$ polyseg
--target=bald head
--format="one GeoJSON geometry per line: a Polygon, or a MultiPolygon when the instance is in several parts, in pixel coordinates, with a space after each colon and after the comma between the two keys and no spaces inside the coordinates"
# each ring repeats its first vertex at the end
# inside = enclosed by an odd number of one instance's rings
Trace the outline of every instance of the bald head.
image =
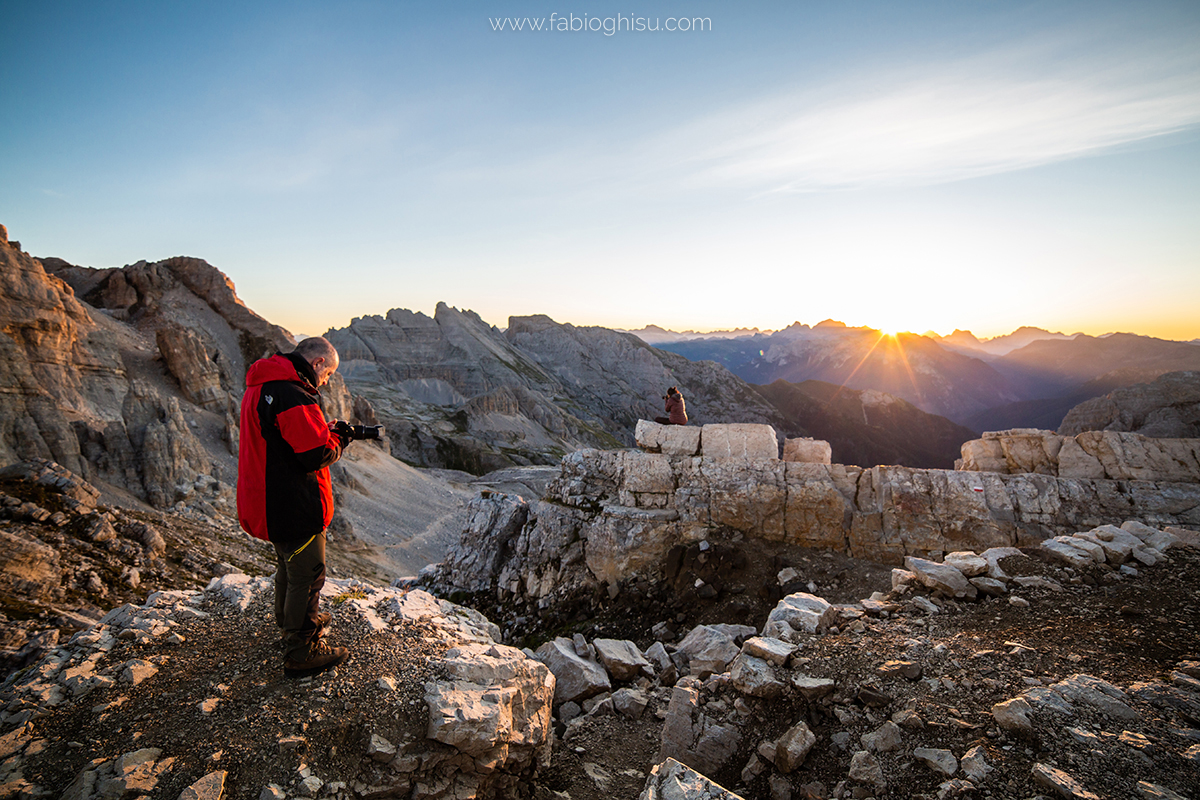
{"type": "Polygon", "coordinates": [[[317,386],[323,386],[338,368],[340,361],[337,351],[329,341],[322,337],[310,337],[300,342],[293,352],[306,360],[312,367],[317,376],[317,386]]]}

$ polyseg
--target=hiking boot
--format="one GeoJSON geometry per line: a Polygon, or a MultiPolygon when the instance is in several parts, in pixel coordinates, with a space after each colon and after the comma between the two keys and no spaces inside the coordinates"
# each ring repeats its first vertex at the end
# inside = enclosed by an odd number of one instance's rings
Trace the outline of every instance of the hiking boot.
{"type": "MultiPolygon", "coordinates": [[[[327,611],[319,612],[316,616],[316,628],[311,638],[318,639],[324,637],[331,622],[331,613],[327,611]]],[[[288,646],[288,639],[285,631],[281,636],[278,642],[278,646],[286,650],[288,646]]]]}
{"type": "Polygon", "coordinates": [[[331,647],[322,639],[316,639],[309,646],[306,660],[300,661],[289,658],[284,661],[284,675],[288,678],[298,678],[315,675],[337,666],[347,660],[349,653],[346,647],[331,647]]]}

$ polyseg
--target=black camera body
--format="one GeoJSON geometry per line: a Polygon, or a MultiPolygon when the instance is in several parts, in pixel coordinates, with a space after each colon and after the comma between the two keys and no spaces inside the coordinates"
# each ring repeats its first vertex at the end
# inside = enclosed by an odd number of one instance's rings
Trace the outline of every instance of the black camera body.
{"type": "Polygon", "coordinates": [[[343,437],[352,441],[363,440],[380,440],[383,428],[382,425],[369,426],[363,425],[351,425],[344,421],[338,420],[333,427],[333,431],[343,437]]]}

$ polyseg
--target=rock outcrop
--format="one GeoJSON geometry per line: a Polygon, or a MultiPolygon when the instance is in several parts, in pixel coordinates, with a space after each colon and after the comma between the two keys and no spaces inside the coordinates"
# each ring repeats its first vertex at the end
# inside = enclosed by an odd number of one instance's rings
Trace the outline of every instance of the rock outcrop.
{"type": "Polygon", "coordinates": [[[593,585],[616,585],[657,573],[672,547],[698,542],[772,541],[833,549],[877,561],[899,563],[907,556],[924,557],[959,550],[1033,545],[1054,536],[1132,519],[1156,525],[1200,525],[1200,485],[1168,482],[1096,480],[884,467],[864,471],[853,467],[764,460],[689,458],[630,451],[579,451],[563,459],[561,476],[549,486],[545,499],[531,504],[512,497],[480,498],[472,502],[472,524],[436,574],[447,590],[500,591],[546,603],[551,594],[576,592],[593,585]]]}
{"type": "Polygon", "coordinates": [[[1097,430],[1130,432],[1157,438],[1200,438],[1200,372],[1191,371],[1168,372],[1149,383],[1143,383],[1118,389],[1104,396],[1087,400],[1069,411],[1058,428],[1061,435],[1072,436],[1086,431],[1097,430]]]}
{"type": "Polygon", "coordinates": [[[1035,429],[1016,429],[1005,431],[984,433],[983,438],[963,443],[960,470],[1012,474],[1035,473],[1067,478],[1200,483],[1200,439],[1178,439],[1150,438],[1138,434],[1112,431],[1088,431],[1071,436],[1035,429]]]}

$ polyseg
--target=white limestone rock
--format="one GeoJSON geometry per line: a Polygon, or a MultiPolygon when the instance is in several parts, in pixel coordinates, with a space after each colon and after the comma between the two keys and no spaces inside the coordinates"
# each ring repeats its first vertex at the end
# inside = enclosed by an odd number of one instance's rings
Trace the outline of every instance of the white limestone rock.
{"type": "Polygon", "coordinates": [[[774,698],[782,694],[785,686],[776,676],[771,664],[764,660],[742,652],[733,660],[730,671],[730,677],[735,688],[742,693],[755,697],[774,698]]]}
{"type": "Polygon", "coordinates": [[[997,723],[1003,730],[1023,734],[1030,734],[1033,730],[1033,724],[1028,715],[1033,711],[1030,705],[1023,697],[1018,697],[993,705],[991,712],[997,723]]]}
{"type": "Polygon", "coordinates": [[[800,721],[783,734],[775,743],[774,764],[783,773],[789,773],[802,766],[807,756],[812,749],[816,742],[816,737],[804,721],[800,721]]]}
{"type": "Polygon", "coordinates": [[[676,652],[685,656],[688,660],[691,674],[699,676],[726,672],[730,663],[739,655],[740,650],[734,642],[733,638],[715,626],[699,625],[692,629],[677,646],[676,652]]]}
{"type": "Polygon", "coordinates": [[[782,460],[792,462],[827,464],[832,464],[832,455],[831,448],[828,442],[811,438],[785,438],[782,460]]]}
{"type": "Polygon", "coordinates": [[[956,551],[946,555],[943,562],[958,569],[965,577],[969,578],[982,575],[988,571],[989,565],[986,560],[971,551],[956,551]]]}
{"type": "Polygon", "coordinates": [[[696,426],[678,425],[663,425],[652,421],[639,419],[635,428],[635,441],[639,447],[649,452],[672,456],[696,456],[700,448],[701,428],[696,426]]]}
{"type": "Polygon", "coordinates": [[[912,755],[931,769],[948,777],[952,777],[958,770],[958,762],[952,752],[944,749],[928,748],[915,748],[912,755]]]}
{"type": "Polygon", "coordinates": [[[743,653],[762,659],[777,666],[783,666],[791,655],[798,649],[796,645],[784,641],[780,639],[769,637],[751,637],[744,642],[742,648],[743,653]]]}
{"type": "Polygon", "coordinates": [[[935,590],[948,597],[974,599],[977,595],[977,591],[967,580],[961,571],[951,565],[934,562],[908,555],[905,559],[905,568],[917,574],[918,578],[924,586],[935,590]]]}
{"type": "Polygon", "coordinates": [[[802,592],[783,597],[769,615],[763,630],[763,635],[788,641],[794,641],[797,632],[816,633],[836,624],[838,615],[835,607],[822,598],[802,592]]]}
{"type": "Polygon", "coordinates": [[[652,768],[643,791],[637,800],[742,800],[739,796],[730,792],[698,772],[684,765],[672,758],[668,758],[652,768]]]}
{"type": "Polygon", "coordinates": [[[1075,779],[1064,771],[1039,763],[1035,763],[1031,771],[1031,777],[1036,784],[1050,791],[1067,800],[1100,800],[1099,796],[1087,790],[1075,779]]]}
{"type": "Polygon", "coordinates": [[[987,761],[985,748],[981,745],[976,745],[966,752],[960,761],[960,767],[964,775],[977,784],[983,781],[994,768],[987,761]]]}
{"type": "Polygon", "coordinates": [[[1005,582],[982,576],[970,578],[970,583],[977,588],[978,591],[990,597],[998,597],[1002,596],[1008,591],[1005,582]]]}
{"type": "Polygon", "coordinates": [[[708,459],[732,459],[778,460],[779,449],[776,434],[772,426],[763,424],[743,423],[702,425],[700,443],[701,455],[708,459]]]}
{"type": "Polygon", "coordinates": [[[583,700],[611,689],[611,684],[607,673],[602,666],[592,660],[583,658],[576,653],[573,641],[562,637],[557,638],[542,645],[536,652],[538,659],[549,668],[555,679],[554,700],[555,705],[566,702],[583,700]]]}
{"type": "Polygon", "coordinates": [[[546,665],[528,658],[518,649],[498,644],[467,643],[450,649],[445,655],[443,665],[447,679],[427,682],[425,696],[429,714],[427,737],[451,745],[466,755],[474,757],[477,770],[489,771],[501,768],[509,762],[511,750],[522,744],[549,748],[552,718],[551,707],[555,692],[555,679],[546,665]]]}
{"type": "Polygon", "coordinates": [[[1024,555],[1019,549],[1011,547],[994,547],[986,550],[979,555],[988,563],[987,576],[996,580],[1007,581],[1011,577],[1000,568],[999,561],[1012,556],[1020,556],[1024,555]]]}
{"type": "Polygon", "coordinates": [[[874,731],[864,734],[860,738],[861,745],[866,751],[885,752],[892,752],[900,749],[902,743],[900,727],[894,722],[889,720],[874,731]]]}
{"type": "Polygon", "coordinates": [[[640,674],[653,675],[653,667],[637,646],[630,640],[596,639],[593,643],[597,657],[613,679],[621,681],[632,680],[640,674]]]}

